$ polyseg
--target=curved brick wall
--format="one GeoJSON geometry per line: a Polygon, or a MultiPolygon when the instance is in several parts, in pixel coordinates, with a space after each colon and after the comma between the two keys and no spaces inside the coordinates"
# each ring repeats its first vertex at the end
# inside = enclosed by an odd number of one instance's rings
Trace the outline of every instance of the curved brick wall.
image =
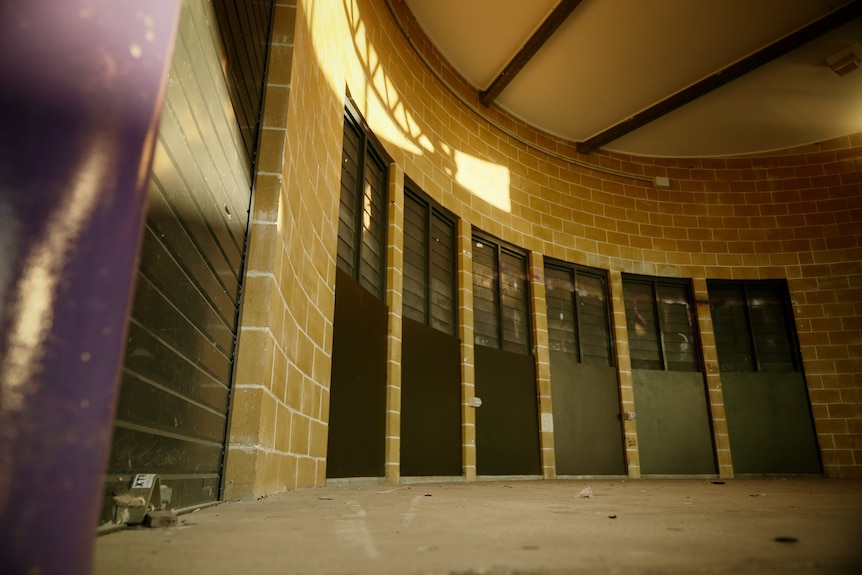
{"type": "MultiPolygon", "coordinates": [[[[670,178],[669,189],[658,189],[646,182],[586,169],[527,147],[463,106],[429,72],[380,2],[359,3],[366,26],[383,30],[372,36],[382,71],[388,71],[403,104],[423,131],[439,148],[456,149],[505,166],[511,172],[511,214],[482,205],[451,180],[452,166],[445,154],[421,159],[388,147],[398,163],[432,195],[474,225],[544,255],[615,271],[700,279],[788,279],[818,434],[827,475],[862,476],[862,134],[758,156],[725,158],[643,158],[602,152],[580,157],[572,144],[538,133],[494,109],[484,109],[491,120],[528,141],[581,162],[650,179],[661,175],[670,178]]],[[[396,16],[429,62],[436,63],[444,79],[477,109],[477,95],[446,67],[401,6],[396,16]]]]}
{"type": "MultiPolygon", "coordinates": [[[[705,300],[706,280],[788,278],[825,471],[832,477],[862,477],[862,153],[862,134],[761,156],[705,159],[641,158],[602,152],[579,156],[573,144],[539,133],[497,109],[481,108],[476,94],[440,60],[402,5],[392,1],[397,21],[384,0],[303,0],[279,3],[278,11],[295,13],[295,36],[291,18],[277,16],[267,95],[261,156],[251,230],[250,271],[273,279],[263,293],[279,292],[285,314],[277,320],[281,336],[272,333],[265,318],[242,324],[259,338],[266,328],[283,366],[261,380],[279,410],[290,415],[290,434],[298,427],[306,435],[304,445],[269,446],[247,465],[263,465],[273,480],[250,479],[258,493],[322,482],[325,454],[320,451],[327,404],[332,307],[335,246],[344,97],[348,92],[394,161],[393,199],[398,200],[405,176],[469,224],[541,255],[609,270],[616,285],[622,272],[693,278],[696,298],[705,300]],[[277,242],[259,260],[254,241],[259,229],[267,231],[266,242],[277,242]],[[289,399],[296,381],[314,399],[289,399]],[[426,61],[467,101],[466,105],[427,68],[426,61]],[[302,270],[302,291],[290,275],[278,276],[286,269],[302,270]],[[651,182],[656,175],[670,178],[670,188],[658,189],[651,182]],[[288,310],[303,309],[302,319],[288,310]]],[[[727,475],[730,465],[718,374],[709,369],[708,382],[720,470],[727,475]]],[[[623,403],[631,399],[626,341],[618,339],[623,403]]],[[[700,321],[708,369],[716,362],[709,322],[700,321]]],[[[539,368],[540,391],[547,389],[547,374],[539,368]]],[[[278,438],[278,423],[265,426],[278,438]]],[[[617,329],[625,323],[615,308],[617,329]]],[[[246,457],[249,447],[236,448],[246,457]]],[[[461,331],[466,342],[473,334],[461,331]]]]}

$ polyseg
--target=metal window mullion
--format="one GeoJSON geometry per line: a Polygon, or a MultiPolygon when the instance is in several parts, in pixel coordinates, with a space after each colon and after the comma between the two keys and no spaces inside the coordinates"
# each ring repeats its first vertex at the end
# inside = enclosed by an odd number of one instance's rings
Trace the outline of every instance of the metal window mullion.
{"type": "Polygon", "coordinates": [[[785,329],[788,335],[788,343],[791,354],[792,367],[794,371],[802,371],[802,359],[801,346],[795,324],[795,317],[793,311],[793,305],[789,291],[789,287],[785,284],[781,291],[783,302],[783,309],[785,329]]]}
{"type": "Polygon", "coordinates": [[[360,141],[358,148],[360,156],[356,159],[358,170],[356,182],[356,201],[354,219],[354,234],[355,248],[353,256],[354,279],[360,283],[363,242],[363,233],[364,195],[363,191],[365,180],[367,148],[367,138],[365,137],[364,130],[359,129],[360,141]]]}
{"type": "Polygon", "coordinates": [[[607,273],[601,277],[601,287],[604,298],[604,310],[605,336],[608,353],[608,363],[610,367],[616,365],[615,352],[615,343],[612,314],[611,301],[608,284],[607,273]]]}
{"type": "Polygon", "coordinates": [[[748,327],[750,341],[749,343],[754,362],[754,367],[756,372],[761,372],[762,368],[760,354],[758,348],[758,343],[757,335],[755,331],[755,327],[751,317],[751,300],[749,290],[749,286],[746,282],[743,287],[745,302],[744,310],[745,312],[745,320],[748,327]]]}
{"type": "Polygon", "coordinates": [[[457,266],[457,252],[456,223],[448,218],[441,214],[441,219],[445,220],[449,226],[451,244],[448,251],[449,255],[448,267],[451,278],[448,285],[448,290],[450,294],[450,299],[453,312],[450,316],[450,335],[455,335],[457,331],[458,314],[457,289],[457,277],[458,273],[457,266]]]}
{"type": "MultiPolygon", "coordinates": [[[[380,161],[381,167],[382,181],[377,183],[382,185],[379,196],[380,202],[380,216],[381,220],[380,225],[381,229],[379,238],[379,258],[380,272],[378,290],[379,297],[382,301],[386,301],[387,254],[388,250],[388,228],[389,224],[388,215],[388,189],[390,164],[388,163],[383,155],[375,151],[375,155],[380,161]]],[[[374,205],[374,195],[372,189],[372,209],[374,205]]]]}
{"type": "Polygon", "coordinates": [[[524,309],[527,354],[531,356],[535,356],[535,335],[533,329],[535,318],[532,303],[533,299],[532,271],[530,265],[529,253],[524,253],[522,257],[524,278],[524,309]]]}
{"type": "Polygon", "coordinates": [[[663,323],[659,307],[659,296],[658,281],[650,281],[653,293],[652,303],[656,320],[656,328],[658,332],[658,337],[657,342],[659,346],[659,350],[661,362],[661,370],[668,371],[665,347],[663,323]]]}
{"type": "Polygon", "coordinates": [[[581,315],[579,312],[577,285],[578,275],[576,270],[569,270],[572,284],[572,295],[574,322],[576,330],[575,338],[576,338],[575,346],[577,351],[577,363],[583,363],[582,334],[581,315]]]}
{"type": "Polygon", "coordinates": [[[431,310],[431,289],[432,279],[431,275],[432,271],[431,256],[432,227],[433,221],[432,207],[429,203],[423,202],[426,211],[425,216],[426,224],[425,237],[423,238],[425,251],[425,283],[424,287],[425,293],[425,321],[426,325],[430,326],[432,317],[431,310]]]}
{"type": "Polygon", "coordinates": [[[504,338],[503,329],[504,315],[502,297],[502,276],[501,261],[502,249],[499,244],[494,244],[496,251],[495,274],[495,296],[497,312],[498,316],[496,330],[497,328],[498,349],[503,349],[504,338]]]}

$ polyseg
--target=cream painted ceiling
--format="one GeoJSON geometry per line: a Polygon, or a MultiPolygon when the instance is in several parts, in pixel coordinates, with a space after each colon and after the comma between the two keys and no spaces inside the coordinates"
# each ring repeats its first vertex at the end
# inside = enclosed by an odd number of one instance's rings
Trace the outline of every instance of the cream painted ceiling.
{"type": "MultiPolygon", "coordinates": [[[[847,4],[847,0],[583,0],[493,103],[539,129],[579,143],[847,4]]],[[[827,57],[849,45],[862,58],[862,18],[857,18],[605,145],[601,149],[646,156],[683,157],[722,156],[782,149],[862,132],[862,68],[841,77],[826,66],[827,57]]],[[[478,91],[488,87],[560,0],[404,0],[419,24],[444,58],[478,91]]]]}

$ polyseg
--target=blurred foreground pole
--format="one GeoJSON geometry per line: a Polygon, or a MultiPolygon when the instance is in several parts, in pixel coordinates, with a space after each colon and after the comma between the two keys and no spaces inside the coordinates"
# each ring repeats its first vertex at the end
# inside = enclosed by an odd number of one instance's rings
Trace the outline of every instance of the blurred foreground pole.
{"type": "Polygon", "coordinates": [[[146,199],[146,189],[179,13],[179,0],[0,0],[0,571],[5,575],[89,574],[110,438],[146,199]]]}

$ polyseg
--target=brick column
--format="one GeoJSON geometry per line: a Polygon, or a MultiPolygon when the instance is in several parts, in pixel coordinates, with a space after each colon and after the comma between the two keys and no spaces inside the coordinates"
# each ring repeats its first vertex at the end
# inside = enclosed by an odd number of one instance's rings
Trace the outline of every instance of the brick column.
{"type": "Polygon", "coordinates": [[[462,462],[465,479],[470,482],[476,480],[476,414],[472,402],[475,396],[474,323],[473,307],[472,260],[472,226],[461,218],[458,222],[458,251],[457,256],[459,327],[459,337],[461,341],[462,420],[462,462]]]}
{"type": "Polygon", "coordinates": [[[627,469],[630,478],[641,478],[636,419],[628,419],[626,413],[636,413],[634,399],[630,351],[628,339],[621,272],[617,271],[610,271],[609,276],[611,291],[612,315],[620,391],[620,396],[627,469]]]}
{"type": "Polygon", "coordinates": [[[734,474],[730,448],[728,430],[716,348],[706,280],[699,278],[693,280],[694,299],[697,303],[697,313],[708,393],[707,395],[711,417],[711,423],[719,473],[721,478],[732,478],[734,474]]]}
{"type": "Polygon", "coordinates": [[[544,261],[542,253],[530,252],[531,309],[532,315],[534,358],[536,365],[536,375],[540,430],[540,444],[543,475],[545,479],[556,479],[556,472],[551,383],[547,312],[544,273],[544,261]]]}

